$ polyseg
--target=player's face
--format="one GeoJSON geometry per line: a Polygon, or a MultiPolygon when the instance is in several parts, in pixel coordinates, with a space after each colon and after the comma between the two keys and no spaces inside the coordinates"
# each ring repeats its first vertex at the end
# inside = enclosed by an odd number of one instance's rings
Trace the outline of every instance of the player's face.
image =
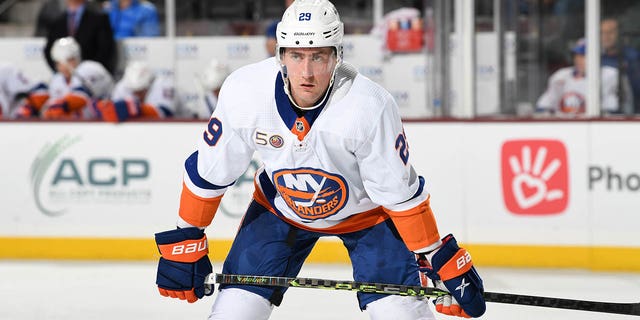
{"type": "Polygon", "coordinates": [[[301,107],[312,107],[324,94],[328,88],[337,61],[333,48],[329,47],[321,48],[286,48],[281,59],[286,68],[289,81],[291,95],[296,104],[301,107]]]}
{"type": "Polygon", "coordinates": [[[80,61],[79,60],[75,58],[71,58],[65,62],[57,62],[56,60],[56,70],[59,72],[68,80],[70,79],[74,69],[75,68],[79,65],[80,61]]]}
{"type": "Polygon", "coordinates": [[[66,79],[70,79],[72,71],[72,66],[68,63],[56,62],[56,70],[62,74],[66,79]]]}

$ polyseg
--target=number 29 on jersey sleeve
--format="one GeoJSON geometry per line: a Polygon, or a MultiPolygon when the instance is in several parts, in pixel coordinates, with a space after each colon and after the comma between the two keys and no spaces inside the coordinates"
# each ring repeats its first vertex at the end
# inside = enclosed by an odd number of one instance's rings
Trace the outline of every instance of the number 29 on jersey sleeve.
{"type": "Polygon", "coordinates": [[[209,121],[206,129],[203,134],[203,138],[206,143],[210,146],[215,146],[221,137],[223,132],[223,128],[222,123],[218,118],[212,117],[209,121]]]}
{"type": "Polygon", "coordinates": [[[395,141],[395,148],[397,151],[400,158],[405,165],[408,163],[409,157],[409,149],[408,145],[404,131],[398,135],[395,141]]]}

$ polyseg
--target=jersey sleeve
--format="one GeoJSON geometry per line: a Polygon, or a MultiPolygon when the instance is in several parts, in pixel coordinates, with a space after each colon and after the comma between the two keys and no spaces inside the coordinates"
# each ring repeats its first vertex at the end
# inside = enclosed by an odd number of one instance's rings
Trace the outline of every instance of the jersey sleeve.
{"type": "Polygon", "coordinates": [[[186,159],[184,166],[183,186],[181,195],[178,226],[189,226],[206,227],[211,223],[224,193],[247,169],[253,156],[254,150],[242,137],[237,130],[238,123],[234,123],[234,115],[228,113],[227,110],[236,110],[232,112],[243,112],[232,106],[224,107],[224,101],[229,101],[231,105],[232,100],[224,98],[224,87],[220,97],[221,107],[214,112],[206,125],[200,133],[197,144],[197,150],[186,159]]]}
{"type": "Polygon", "coordinates": [[[21,94],[28,94],[34,88],[36,84],[24,75],[22,71],[16,68],[12,68],[9,70],[8,81],[5,81],[5,89],[11,97],[15,97],[21,94]]]}
{"type": "Polygon", "coordinates": [[[547,87],[545,91],[539,98],[536,104],[536,108],[541,111],[544,110],[554,111],[558,109],[560,104],[560,100],[562,97],[564,89],[564,80],[560,72],[556,72],[549,78],[547,87]]]}
{"type": "Polygon", "coordinates": [[[429,204],[429,195],[424,186],[424,179],[418,175],[410,163],[410,149],[395,102],[389,97],[387,104],[371,128],[370,138],[358,149],[357,155],[360,165],[360,173],[366,191],[373,202],[381,205],[385,211],[390,217],[408,248],[413,251],[417,251],[436,246],[440,240],[435,218],[429,204]]]}

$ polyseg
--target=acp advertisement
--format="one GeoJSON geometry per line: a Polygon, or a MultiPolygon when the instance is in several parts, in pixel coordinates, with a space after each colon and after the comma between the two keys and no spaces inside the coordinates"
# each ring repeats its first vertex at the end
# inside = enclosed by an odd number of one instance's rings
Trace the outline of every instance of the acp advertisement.
{"type": "MultiPolygon", "coordinates": [[[[4,141],[3,164],[0,168],[2,199],[0,231],[1,236],[60,237],[115,237],[152,238],[154,233],[175,227],[181,187],[184,161],[195,149],[196,142],[206,124],[192,123],[114,125],[104,123],[4,124],[0,128],[4,141]]],[[[254,160],[247,171],[227,193],[216,217],[217,228],[210,238],[232,239],[239,220],[251,198],[253,187],[253,175],[259,164],[254,160]]]]}

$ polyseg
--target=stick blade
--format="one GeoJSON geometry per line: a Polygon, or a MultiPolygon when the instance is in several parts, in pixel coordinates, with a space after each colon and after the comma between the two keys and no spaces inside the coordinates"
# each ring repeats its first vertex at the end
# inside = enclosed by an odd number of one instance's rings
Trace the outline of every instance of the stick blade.
{"type": "Polygon", "coordinates": [[[640,316],[640,303],[619,303],[579,300],[525,295],[490,292],[484,292],[484,298],[488,302],[534,306],[564,309],[578,310],[594,312],[598,312],[640,316]]]}

